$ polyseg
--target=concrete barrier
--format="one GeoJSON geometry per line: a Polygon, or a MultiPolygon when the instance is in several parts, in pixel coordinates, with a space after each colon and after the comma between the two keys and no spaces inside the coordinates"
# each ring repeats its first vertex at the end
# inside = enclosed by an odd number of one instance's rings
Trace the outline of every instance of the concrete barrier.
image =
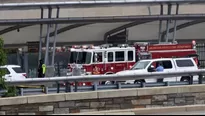
{"type": "MultiPolygon", "coordinates": [[[[205,84],[200,84],[198,85],[191,85],[164,87],[142,88],[125,89],[113,90],[109,90],[86,92],[63,93],[55,94],[51,94],[28,96],[18,97],[4,98],[0,98],[0,113],[8,115],[26,114],[30,113],[38,115],[43,114],[41,115],[50,114],[62,114],[77,113],[98,111],[113,110],[119,110],[120,113],[122,109],[125,114],[133,114],[133,112],[141,114],[147,113],[148,108],[150,113],[154,112],[156,111],[151,109],[155,108],[160,107],[161,110],[162,107],[177,106],[189,105],[198,104],[205,104],[205,84]],[[132,112],[130,113],[131,110],[123,110],[124,109],[132,109],[132,112]],[[135,112],[133,108],[137,108],[135,112]]],[[[179,108],[174,107],[166,111],[182,111],[186,110],[188,111],[200,109],[204,110],[205,107],[197,106],[191,107],[193,106],[187,106],[185,110],[184,107],[179,108]]],[[[108,113],[113,113],[112,111],[108,113]]],[[[162,110],[165,111],[166,109],[162,110]]]]}

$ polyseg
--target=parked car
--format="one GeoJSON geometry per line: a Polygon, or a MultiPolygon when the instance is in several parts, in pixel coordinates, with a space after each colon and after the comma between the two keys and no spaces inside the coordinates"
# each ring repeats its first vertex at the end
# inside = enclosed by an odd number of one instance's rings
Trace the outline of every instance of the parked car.
{"type": "Polygon", "coordinates": [[[7,80],[12,80],[10,81],[15,80],[22,80],[27,78],[27,76],[25,72],[23,71],[19,65],[7,65],[3,66],[0,66],[0,70],[5,70],[5,74],[6,72],[5,76],[2,76],[7,80]]]}
{"type": "MultiPolygon", "coordinates": [[[[145,74],[157,71],[155,70],[156,68],[158,63],[162,64],[163,68],[164,66],[164,71],[162,72],[167,72],[184,71],[189,71],[198,70],[198,67],[196,63],[193,58],[159,58],[161,59],[156,59],[142,60],[138,61],[130,70],[121,71],[115,74],[130,74],[134,73],[145,74]]],[[[160,79],[153,79],[155,78],[148,79],[132,80],[128,80],[124,82],[127,84],[139,83],[144,82],[163,82],[184,81],[188,81],[190,80],[190,76],[183,76],[181,77],[177,76],[175,77],[166,78],[160,79]]],[[[198,76],[193,76],[193,81],[198,80],[198,76]]]]}

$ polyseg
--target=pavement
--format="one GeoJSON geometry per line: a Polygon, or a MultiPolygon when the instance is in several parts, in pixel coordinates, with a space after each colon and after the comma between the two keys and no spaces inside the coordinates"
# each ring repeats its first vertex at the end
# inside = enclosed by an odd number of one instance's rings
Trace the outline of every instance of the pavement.
{"type": "Polygon", "coordinates": [[[162,113],[148,114],[149,115],[205,115],[205,111],[194,111],[190,112],[178,112],[166,113],[162,113]]]}
{"type": "MultiPolygon", "coordinates": [[[[59,114],[62,115],[204,115],[205,113],[205,104],[201,104],[203,105],[192,105],[178,106],[162,107],[146,108],[139,108],[131,109],[115,110],[102,111],[88,112],[77,113],[63,114],[59,114]]],[[[57,115],[59,115],[58,113],[57,115]]]]}

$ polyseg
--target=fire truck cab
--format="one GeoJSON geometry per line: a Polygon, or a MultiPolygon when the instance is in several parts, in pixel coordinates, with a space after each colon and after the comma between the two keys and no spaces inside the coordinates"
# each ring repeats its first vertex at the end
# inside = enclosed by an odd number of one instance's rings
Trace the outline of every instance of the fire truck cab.
{"type": "Polygon", "coordinates": [[[129,69],[135,64],[136,60],[135,53],[136,55],[135,47],[131,47],[125,44],[119,45],[113,48],[111,44],[103,44],[105,45],[97,46],[88,45],[80,46],[72,46],[72,48],[69,48],[70,55],[68,67],[71,71],[71,65],[74,63],[78,64],[82,64],[84,74],[90,75],[93,74],[112,74],[123,70],[127,70],[129,69]]]}

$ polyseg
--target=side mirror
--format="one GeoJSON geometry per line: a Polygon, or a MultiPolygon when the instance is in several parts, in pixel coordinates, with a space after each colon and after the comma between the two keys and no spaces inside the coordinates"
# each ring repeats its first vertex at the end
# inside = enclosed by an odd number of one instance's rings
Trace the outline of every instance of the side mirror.
{"type": "Polygon", "coordinates": [[[148,70],[148,72],[155,72],[155,68],[151,67],[149,67],[148,70]]]}

